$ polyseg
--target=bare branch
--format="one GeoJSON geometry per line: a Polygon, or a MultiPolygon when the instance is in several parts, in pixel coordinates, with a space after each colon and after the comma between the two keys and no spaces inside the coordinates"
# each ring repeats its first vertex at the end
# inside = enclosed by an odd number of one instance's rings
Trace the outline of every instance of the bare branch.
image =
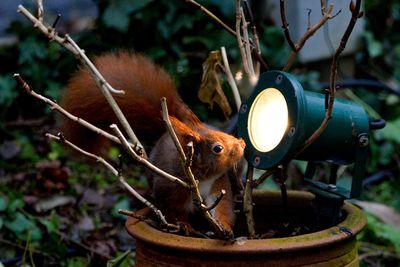
{"type": "Polygon", "coordinates": [[[35,17],[26,9],[21,5],[19,5],[17,11],[22,13],[26,18],[32,22],[34,27],[37,28],[44,34],[48,37],[50,41],[55,41],[63,46],[68,50],[72,52],[75,55],[77,55],[75,50],[74,49],[70,44],[64,43],[65,39],[59,36],[55,30],[50,27],[47,27],[42,23],[35,17]]]}
{"type": "Polygon", "coordinates": [[[235,36],[236,36],[236,32],[223,22],[216,16],[210,11],[203,6],[197,2],[193,0],[185,0],[186,2],[191,4],[193,5],[208,16],[213,20],[223,27],[226,31],[235,36]]]}
{"type": "Polygon", "coordinates": [[[253,39],[255,47],[252,48],[252,53],[256,54],[255,55],[256,60],[257,59],[255,67],[255,74],[258,78],[260,71],[260,63],[263,64],[266,69],[268,69],[268,67],[263,60],[261,56],[261,50],[256,25],[255,23],[253,14],[248,1],[246,0],[242,0],[245,5],[246,10],[249,16],[251,29],[252,29],[253,39]]]}
{"type": "Polygon", "coordinates": [[[112,124],[110,127],[114,132],[121,142],[121,143],[123,147],[134,160],[141,165],[160,176],[165,178],[184,187],[185,188],[189,188],[189,185],[185,182],[180,179],[165,172],[157,167],[147,160],[142,157],[139,156],[135,151],[135,150],[130,147],[128,142],[119,129],[116,124],[112,124]]]}
{"type": "Polygon", "coordinates": [[[176,147],[179,154],[180,158],[183,162],[182,166],[184,166],[186,161],[186,157],[182,147],[178,139],[170,121],[168,111],[166,99],[164,96],[161,100],[161,103],[163,120],[172,139],[176,147]]]}
{"type": "MultiPolygon", "coordinates": [[[[145,154],[145,151],[143,146],[138,139],[129,124],[126,118],[118,106],[111,93],[118,93],[120,94],[124,92],[120,90],[115,90],[105,79],[85,54],[85,53],[72,39],[67,33],[64,38],[60,37],[54,28],[46,26],[21,5],[18,5],[18,12],[20,12],[26,17],[45,35],[52,41],[54,40],[69,51],[72,52],[89,71],[93,77],[95,81],[97,86],[101,91],[116,115],[121,124],[130,138],[134,144],[142,148],[145,154]]],[[[146,155],[143,156],[147,157],[146,155]]]]}
{"type": "MultiPolygon", "coordinates": [[[[303,47],[307,40],[313,35],[330,19],[335,18],[332,14],[333,9],[333,5],[331,4],[330,4],[327,12],[325,6],[324,1],[321,0],[321,8],[322,16],[318,22],[309,28],[294,46],[291,45],[292,49],[292,51],[290,54],[287,62],[283,69],[283,71],[287,71],[290,69],[294,62],[296,58],[298,53],[303,47]]],[[[285,32],[285,37],[290,39],[287,39],[289,44],[293,41],[291,41],[289,32],[287,32],[286,34],[285,32]]],[[[282,11],[282,7],[283,5],[281,0],[281,2],[281,13],[282,11]]],[[[286,19],[282,22],[287,24],[286,19]]],[[[285,15],[281,15],[283,20],[285,15]]],[[[284,7],[283,10],[284,12],[284,7]]]]}
{"type": "Polygon", "coordinates": [[[146,216],[144,216],[136,212],[123,209],[119,209],[118,212],[120,214],[131,217],[137,219],[141,221],[143,221],[151,225],[157,225],[157,223],[146,216]]]}
{"type": "Polygon", "coordinates": [[[246,217],[247,226],[250,238],[256,238],[255,225],[253,214],[253,207],[252,190],[253,176],[253,172],[254,168],[253,167],[249,165],[248,168],[246,178],[246,184],[243,199],[243,211],[246,217]]]}
{"type": "Polygon", "coordinates": [[[287,22],[286,17],[285,4],[285,0],[280,0],[280,12],[282,24],[282,29],[283,27],[285,37],[289,45],[292,49],[294,52],[296,49],[296,47],[290,35],[289,29],[289,25],[287,22]]]}
{"type": "MultiPolygon", "coordinates": [[[[231,28],[227,25],[210,11],[203,6],[197,2],[193,0],[185,0],[185,2],[190,3],[208,16],[213,20],[223,27],[227,32],[236,37],[237,37],[236,31],[231,28]]],[[[258,36],[257,34],[254,34],[254,38],[257,38],[257,41],[255,41],[256,45],[256,47],[252,47],[252,50],[256,49],[256,57],[259,63],[261,63],[264,67],[264,68],[268,69],[268,66],[265,61],[262,57],[261,55],[259,43],[258,36]]],[[[257,32],[255,27],[253,23],[253,32],[257,32]]],[[[253,45],[253,41],[249,40],[250,44],[253,45]]],[[[244,42],[244,39],[241,40],[244,42]]]]}
{"type": "Polygon", "coordinates": [[[317,130],[307,139],[301,148],[296,154],[296,156],[302,152],[316,140],[323,132],[326,128],[331,117],[336,93],[336,86],[337,70],[339,58],[344,49],[357,21],[357,19],[363,16],[363,12],[360,12],[361,0],[357,0],[355,5],[353,6],[354,3],[351,1],[350,5],[350,9],[352,16],[346,29],[343,35],[339,45],[332,59],[330,77],[330,85],[328,99],[328,105],[325,112],[325,116],[321,124],[317,130]]]}
{"type": "Polygon", "coordinates": [[[240,96],[239,91],[232,73],[230,69],[230,68],[225,47],[221,47],[221,53],[224,66],[223,70],[224,70],[227,76],[227,80],[232,90],[232,91],[235,101],[236,106],[238,111],[239,111],[241,104],[241,100],[240,96]]]}
{"type": "Polygon", "coordinates": [[[242,40],[241,31],[242,13],[241,11],[240,0],[236,0],[236,37],[240,52],[241,55],[244,72],[250,77],[251,77],[251,73],[249,67],[247,57],[245,50],[244,43],[242,40]]]}
{"type": "Polygon", "coordinates": [[[117,176],[121,185],[130,193],[137,199],[152,210],[160,221],[161,226],[173,229],[179,229],[179,226],[170,224],[166,221],[165,217],[160,210],[156,208],[153,204],[143,197],[133,188],[128,184],[123,176],[108,162],[101,157],[97,155],[88,152],[84,150],[67,140],[60,134],[57,136],[47,133],[46,136],[50,138],[61,142],[69,146],[78,152],[90,158],[94,159],[102,164],[113,173],[113,175],[117,176]]]}
{"type": "Polygon", "coordinates": [[[244,41],[244,48],[245,48],[247,64],[249,68],[250,74],[250,80],[253,82],[255,82],[256,78],[253,64],[250,41],[248,31],[248,22],[247,22],[242,8],[240,8],[241,15],[242,19],[242,29],[244,41]]]}
{"type": "Polygon", "coordinates": [[[166,100],[164,97],[161,102],[163,114],[163,118],[167,128],[169,134],[177,148],[185,175],[188,181],[189,189],[190,189],[193,203],[199,210],[212,228],[217,236],[222,237],[226,237],[226,232],[219,222],[214,218],[212,216],[203,203],[203,200],[198,186],[198,182],[195,178],[192,172],[191,167],[192,163],[192,159],[194,152],[193,143],[191,142],[187,144],[188,150],[188,155],[186,156],[183,152],[183,150],[174,130],[169,119],[168,114],[168,110],[166,100]]]}
{"type": "Polygon", "coordinates": [[[266,170],[257,180],[253,180],[252,187],[253,188],[255,188],[261,184],[268,178],[273,174],[274,174],[275,170],[271,170],[273,169],[269,170],[266,170]]]}
{"type": "Polygon", "coordinates": [[[43,4],[43,0],[37,0],[38,12],[37,16],[39,21],[42,22],[43,22],[44,18],[44,11],[43,4]]]}
{"type": "Polygon", "coordinates": [[[203,209],[207,211],[209,211],[215,208],[220,202],[226,194],[226,192],[223,188],[217,196],[216,199],[213,204],[212,204],[209,206],[208,207],[203,204],[202,205],[203,209]]]}
{"type": "MultiPolygon", "coordinates": [[[[116,143],[121,144],[120,140],[115,136],[97,127],[83,119],[75,116],[70,113],[53,101],[35,92],[23,79],[17,72],[13,77],[17,82],[20,87],[25,90],[25,92],[34,97],[44,102],[49,105],[52,110],[55,110],[73,121],[78,123],[97,134],[102,136],[116,143]]],[[[130,143],[129,146],[136,149],[136,146],[130,143]]]]}

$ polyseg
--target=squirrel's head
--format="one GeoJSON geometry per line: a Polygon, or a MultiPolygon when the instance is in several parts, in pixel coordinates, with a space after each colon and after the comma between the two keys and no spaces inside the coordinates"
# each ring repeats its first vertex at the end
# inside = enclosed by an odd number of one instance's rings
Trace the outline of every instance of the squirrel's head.
{"type": "Polygon", "coordinates": [[[174,118],[171,118],[171,122],[181,144],[186,154],[188,150],[187,145],[191,142],[193,143],[194,151],[192,169],[197,179],[206,179],[210,176],[223,173],[229,169],[235,168],[243,156],[245,145],[243,140],[219,131],[209,129],[202,125],[198,127],[192,128],[174,118]]]}

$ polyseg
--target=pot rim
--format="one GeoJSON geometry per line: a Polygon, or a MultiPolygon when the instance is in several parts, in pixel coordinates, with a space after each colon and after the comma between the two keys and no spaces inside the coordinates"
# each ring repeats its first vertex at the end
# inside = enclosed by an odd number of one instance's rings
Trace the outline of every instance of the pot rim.
{"type": "MultiPolygon", "coordinates": [[[[235,242],[215,239],[208,239],[182,236],[161,231],[140,220],[130,217],[127,220],[125,226],[129,234],[135,238],[154,246],[164,247],[166,249],[181,250],[189,252],[202,252],[232,254],[239,253],[237,252],[248,254],[273,253],[280,251],[286,252],[304,250],[331,245],[352,238],[360,232],[366,224],[366,217],[361,209],[352,204],[345,202],[343,208],[347,215],[345,219],[337,225],[320,231],[296,236],[279,238],[259,239],[252,239],[236,238],[235,242]]],[[[309,193],[301,191],[293,191],[288,194],[290,195],[309,197],[309,193]]],[[[267,194],[272,191],[266,190],[257,190],[267,194]]],[[[146,208],[140,211],[143,214],[150,210],[146,208]]]]}

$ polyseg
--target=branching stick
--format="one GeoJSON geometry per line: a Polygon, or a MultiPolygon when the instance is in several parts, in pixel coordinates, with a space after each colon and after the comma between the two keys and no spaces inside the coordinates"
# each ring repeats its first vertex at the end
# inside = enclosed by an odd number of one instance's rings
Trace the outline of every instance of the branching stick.
{"type": "Polygon", "coordinates": [[[65,144],[69,146],[78,152],[90,158],[94,159],[98,162],[102,164],[114,174],[114,175],[118,177],[120,184],[131,194],[137,199],[152,210],[160,221],[161,227],[174,230],[180,229],[178,225],[171,224],[166,221],[165,217],[159,209],[158,209],[151,203],[146,199],[141,196],[137,191],[128,184],[122,174],[117,171],[112,165],[101,157],[97,155],[88,152],[84,150],[67,140],[60,134],[57,136],[47,133],[46,135],[48,138],[56,140],[65,144]]]}
{"type": "MultiPolygon", "coordinates": [[[[64,109],[59,105],[53,101],[35,92],[23,79],[17,72],[13,77],[17,82],[17,83],[25,92],[34,97],[44,102],[49,105],[51,109],[56,111],[60,113],[69,119],[78,123],[97,134],[102,136],[116,143],[121,144],[120,140],[115,136],[97,127],[83,119],[73,115],[64,109]]],[[[129,146],[133,148],[133,149],[137,149],[137,147],[130,143],[129,146]]]]}
{"type": "Polygon", "coordinates": [[[19,5],[17,10],[20,12],[33,23],[34,27],[38,28],[42,33],[48,37],[50,41],[55,41],[72,53],[77,57],[84,66],[88,69],[95,81],[97,86],[101,91],[113,110],[121,124],[130,138],[134,144],[142,148],[145,156],[145,151],[142,145],[136,136],[129,124],[126,118],[118,106],[111,93],[123,94],[124,92],[120,90],[115,90],[105,79],[86,55],[84,51],[73,41],[71,37],[67,34],[63,37],[59,36],[55,29],[50,26],[45,26],[43,22],[34,16],[26,9],[21,5],[19,5]]]}
{"type": "Polygon", "coordinates": [[[239,111],[241,104],[241,99],[238,88],[230,68],[226,51],[225,47],[221,47],[221,54],[224,66],[223,71],[224,69],[226,76],[227,74],[227,80],[232,90],[237,110],[238,111],[239,111]]]}
{"type": "Polygon", "coordinates": [[[300,154],[303,151],[315,141],[323,132],[325,130],[332,115],[333,108],[336,92],[336,86],[337,70],[339,58],[344,49],[358,19],[363,16],[363,12],[360,12],[361,4],[361,0],[357,0],[355,5],[353,1],[350,2],[350,9],[352,16],[346,29],[343,35],[339,45],[332,59],[331,67],[330,72],[330,85],[328,99],[328,105],[326,108],[324,119],[319,127],[305,142],[302,147],[297,153],[296,155],[300,154]]]}
{"type": "Polygon", "coordinates": [[[287,62],[282,71],[288,71],[293,64],[296,58],[298,53],[303,47],[308,39],[313,35],[329,20],[337,16],[341,11],[334,15],[332,15],[333,7],[332,3],[329,6],[327,11],[323,0],[320,1],[321,7],[321,11],[322,15],[319,21],[315,24],[307,29],[307,30],[304,34],[299,40],[296,44],[294,44],[290,35],[288,25],[285,14],[284,0],[280,0],[280,7],[282,23],[282,27],[284,30],[285,37],[292,49],[287,62]]]}
{"type": "MultiPolygon", "coordinates": [[[[175,145],[177,149],[185,175],[188,181],[189,188],[191,192],[193,203],[196,206],[212,228],[217,236],[223,238],[227,237],[231,233],[227,233],[221,225],[209,212],[210,208],[203,204],[203,200],[199,188],[199,181],[195,179],[194,175],[191,169],[191,165],[192,159],[194,152],[193,143],[191,142],[187,144],[188,150],[188,155],[186,156],[182,147],[178,139],[171,123],[169,119],[167,106],[166,99],[162,97],[161,103],[163,114],[163,119],[166,125],[167,130],[175,145]]],[[[216,207],[224,195],[225,194],[221,193],[222,196],[218,198],[212,206],[216,207]]]]}

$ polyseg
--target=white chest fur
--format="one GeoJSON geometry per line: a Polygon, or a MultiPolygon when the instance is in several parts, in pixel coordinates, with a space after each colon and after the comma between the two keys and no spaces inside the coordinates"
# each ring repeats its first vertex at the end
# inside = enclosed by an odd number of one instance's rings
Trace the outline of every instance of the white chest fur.
{"type": "MultiPolygon", "coordinates": [[[[215,198],[211,193],[212,188],[215,182],[221,175],[222,174],[218,174],[218,175],[213,176],[206,180],[200,182],[199,185],[199,190],[204,202],[207,206],[212,205],[215,200],[215,198]]],[[[193,213],[195,207],[194,206],[192,202],[190,205],[190,209],[193,213]]],[[[213,215],[213,210],[210,210],[211,214],[213,215]]]]}

